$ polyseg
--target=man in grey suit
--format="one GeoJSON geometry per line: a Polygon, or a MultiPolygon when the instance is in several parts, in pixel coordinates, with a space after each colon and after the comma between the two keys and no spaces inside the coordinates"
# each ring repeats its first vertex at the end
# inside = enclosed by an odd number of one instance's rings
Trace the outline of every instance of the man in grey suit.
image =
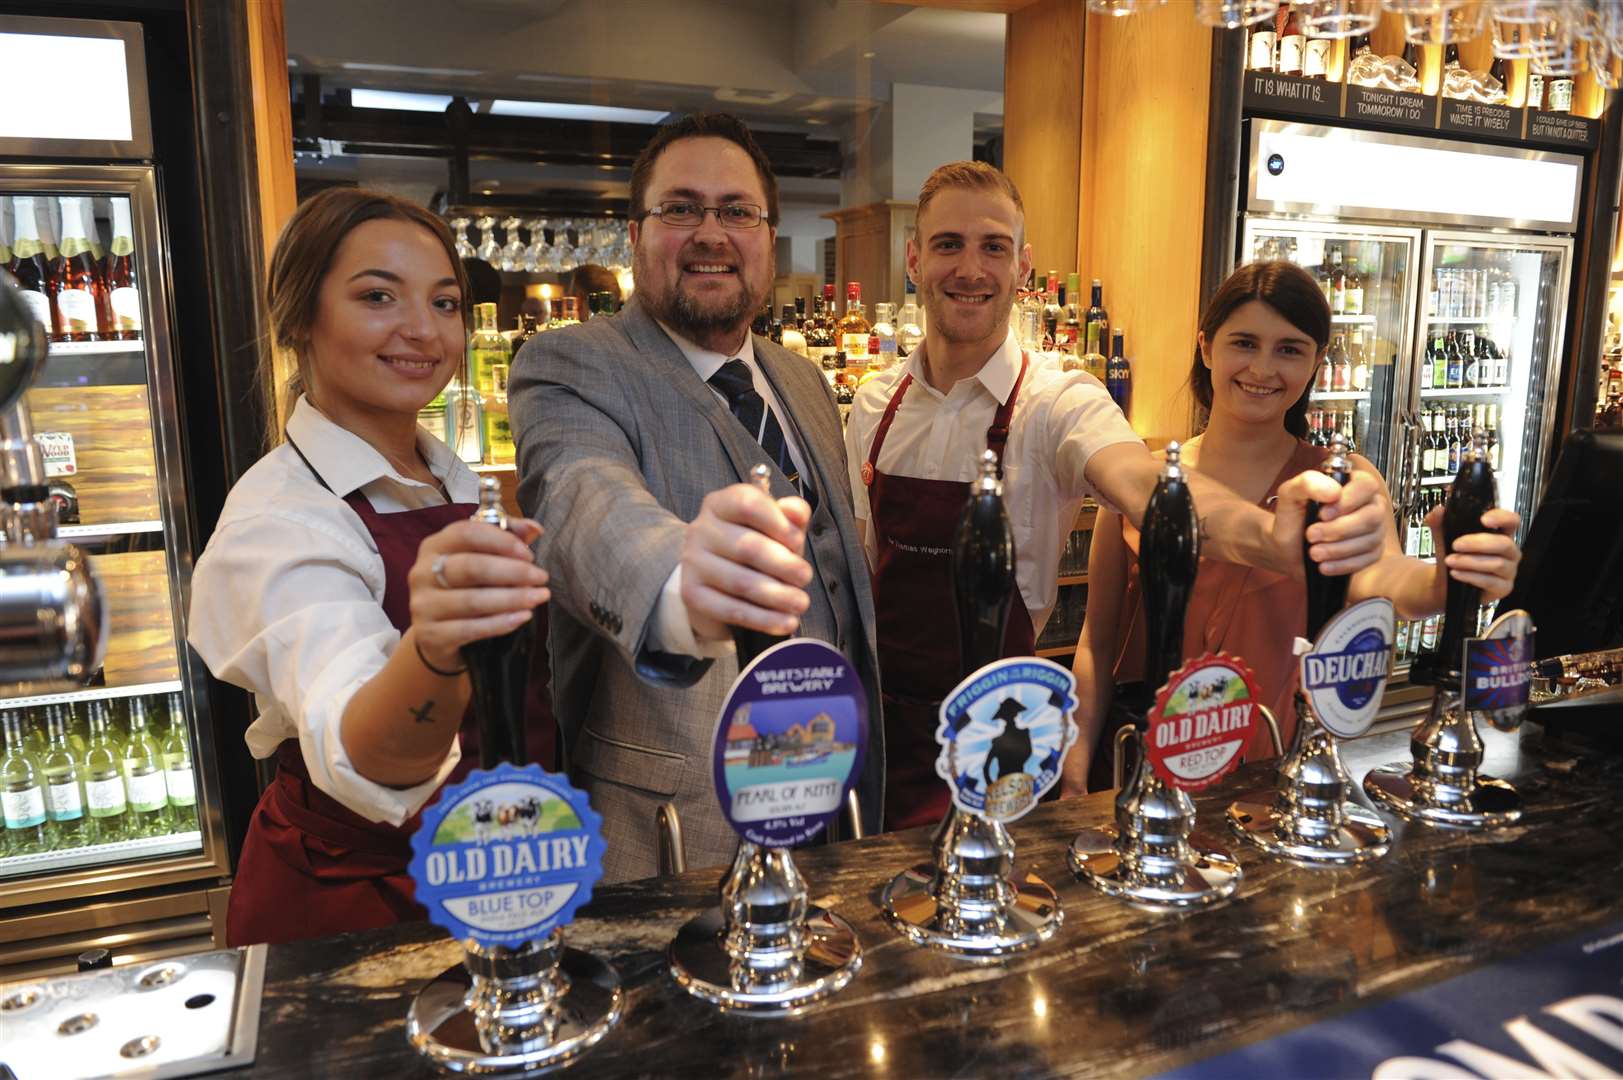
{"type": "Polygon", "coordinates": [[[870,738],[858,791],[868,829],[879,827],[884,769],[871,590],[848,487],[842,429],[830,390],[816,367],[748,330],[773,284],[778,189],[764,155],[739,120],[712,113],[662,127],[633,167],[631,194],[636,293],[621,314],[534,337],[514,361],[509,407],[518,450],[520,505],[544,525],[539,558],[552,574],[551,639],[555,705],[574,775],[604,818],[606,881],[625,880],[655,873],[655,808],[672,800],[680,811],[690,866],[724,865],[737,845],[712,792],[711,742],[721,701],[739,669],[729,627],[740,626],[776,635],[794,632],[827,641],[847,654],[869,693],[870,738]],[[772,467],[772,497],[743,482],[758,462],[772,467]]]}

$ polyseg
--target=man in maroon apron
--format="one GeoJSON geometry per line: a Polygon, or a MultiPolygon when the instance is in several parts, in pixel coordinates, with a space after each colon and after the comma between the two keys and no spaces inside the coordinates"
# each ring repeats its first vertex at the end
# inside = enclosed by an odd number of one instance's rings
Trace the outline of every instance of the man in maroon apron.
{"type": "MultiPolygon", "coordinates": [[[[939,702],[963,676],[950,558],[952,538],[985,448],[998,454],[1017,555],[1017,586],[1004,643],[1006,656],[1029,654],[1056,602],[1059,554],[1084,495],[1092,495],[1137,521],[1155,486],[1159,466],[1096,378],[1021,352],[1008,326],[1016,289],[1032,268],[1019,192],[1004,174],[986,163],[956,162],[935,169],[919,193],[914,234],[907,246],[908,270],[927,311],[927,336],[904,365],[870,380],[857,394],[846,434],[856,511],[872,563],[887,756],[886,827],[926,825],[942,815],[950,795],[934,770],[939,702]]],[[[1303,511],[1309,497],[1331,502],[1315,558],[1377,558],[1388,510],[1374,485],[1340,489],[1306,473],[1281,486],[1277,512],[1272,515],[1205,478],[1192,479],[1211,550],[1234,562],[1300,575],[1303,511]]]]}
{"type": "MultiPolygon", "coordinates": [[[[350,810],[312,784],[297,741],[286,740],[276,754],[277,774],[254,810],[233,883],[227,917],[227,941],[233,944],[261,942],[279,943],[425,918],[406,870],[419,814],[400,826],[371,821],[350,810]]],[[[343,498],[370,532],[385,569],[384,612],[402,635],[411,623],[408,576],[423,541],[451,524],[469,519],[478,507],[469,503],[452,503],[389,513],[378,512],[358,489],[343,498]]],[[[549,769],[557,767],[556,729],[548,693],[547,608],[536,608],[528,709],[529,759],[549,769]]],[[[462,780],[478,760],[477,730],[469,709],[460,728],[463,756],[446,783],[462,780]]]]}

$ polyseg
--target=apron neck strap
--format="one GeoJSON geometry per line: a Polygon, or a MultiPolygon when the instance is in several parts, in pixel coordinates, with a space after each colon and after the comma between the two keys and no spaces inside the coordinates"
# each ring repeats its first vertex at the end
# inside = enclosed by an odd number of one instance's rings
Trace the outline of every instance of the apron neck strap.
{"type": "Polygon", "coordinates": [[[1004,451],[1009,437],[1013,411],[1025,375],[1029,365],[1029,354],[1022,349],[1020,371],[1006,401],[999,406],[987,431],[987,448],[993,451],[997,458],[999,479],[1003,478],[1003,463],[1004,451]]]}

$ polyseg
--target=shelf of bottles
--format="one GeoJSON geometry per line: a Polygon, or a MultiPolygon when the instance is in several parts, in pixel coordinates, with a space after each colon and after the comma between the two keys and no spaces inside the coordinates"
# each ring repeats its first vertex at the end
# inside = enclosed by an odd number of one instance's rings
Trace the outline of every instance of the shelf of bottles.
{"type": "Polygon", "coordinates": [[[5,746],[0,756],[0,797],[3,801],[5,830],[0,842],[0,878],[197,849],[201,842],[197,813],[197,792],[191,737],[178,682],[164,692],[144,693],[63,694],[10,703],[0,714],[5,746]]]}
{"type": "Polygon", "coordinates": [[[109,623],[107,658],[86,687],[19,684],[0,686],[0,880],[201,849],[192,732],[184,706],[152,407],[140,246],[155,240],[125,194],[10,189],[0,196],[0,261],[49,335],[48,362],[27,397],[60,525],[58,534],[86,550],[101,582],[109,623]]]}
{"type": "Polygon", "coordinates": [[[1331,332],[1324,362],[1318,369],[1309,395],[1308,440],[1326,447],[1337,432],[1346,437],[1352,450],[1368,454],[1378,450],[1376,435],[1384,435],[1389,413],[1384,404],[1392,392],[1392,371],[1405,339],[1406,283],[1413,244],[1409,239],[1337,230],[1336,226],[1296,227],[1277,221],[1254,221],[1249,231],[1249,257],[1253,260],[1287,260],[1302,266],[1314,276],[1331,310],[1331,332]]]}
{"type": "Polygon", "coordinates": [[[1085,618],[1088,592],[1088,570],[1097,506],[1090,501],[1084,503],[1061,550],[1058,568],[1058,586],[1055,604],[1036,646],[1036,655],[1057,658],[1073,654],[1085,618]]]}

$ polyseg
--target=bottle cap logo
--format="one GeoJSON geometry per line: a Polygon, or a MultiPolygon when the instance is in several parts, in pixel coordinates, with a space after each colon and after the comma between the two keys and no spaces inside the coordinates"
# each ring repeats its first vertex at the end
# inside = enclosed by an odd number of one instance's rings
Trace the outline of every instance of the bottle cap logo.
{"type": "Polygon", "coordinates": [[[1385,598],[1370,598],[1348,607],[1329,620],[1311,648],[1299,660],[1300,687],[1323,726],[1338,737],[1353,738],[1366,732],[1379,710],[1390,667],[1395,625],[1393,605],[1385,598]]]}
{"type": "Polygon", "coordinates": [[[605,845],[600,834],[601,817],[591,810],[586,794],[572,787],[564,778],[532,765],[520,768],[505,763],[490,771],[474,770],[463,782],[445,787],[425,810],[411,842],[414,854],[408,870],[416,886],[416,898],[428,911],[429,918],[459,940],[471,938],[483,945],[513,946],[541,938],[571,921],[600,878],[605,845]]]}
{"type": "Polygon", "coordinates": [[[1166,784],[1188,791],[1203,790],[1238,766],[1257,721],[1258,695],[1251,670],[1237,658],[1219,653],[1195,658],[1173,673],[1157,694],[1143,739],[1146,760],[1166,784]]]}
{"type": "Polygon", "coordinates": [[[935,770],[950,785],[953,803],[964,812],[1005,823],[1026,814],[1058,782],[1063,759],[1079,734],[1072,717],[1077,704],[1075,679],[1070,671],[1046,659],[1023,657],[994,661],[966,677],[943,699],[936,739],[941,748],[935,770]]]}
{"type": "Polygon", "coordinates": [[[816,836],[839,812],[860,771],[867,739],[867,696],[847,657],[826,643],[809,638],[785,640],[762,653],[739,674],[722,705],[713,743],[713,779],[723,815],[742,839],[766,847],[794,847],[816,836]]]}

